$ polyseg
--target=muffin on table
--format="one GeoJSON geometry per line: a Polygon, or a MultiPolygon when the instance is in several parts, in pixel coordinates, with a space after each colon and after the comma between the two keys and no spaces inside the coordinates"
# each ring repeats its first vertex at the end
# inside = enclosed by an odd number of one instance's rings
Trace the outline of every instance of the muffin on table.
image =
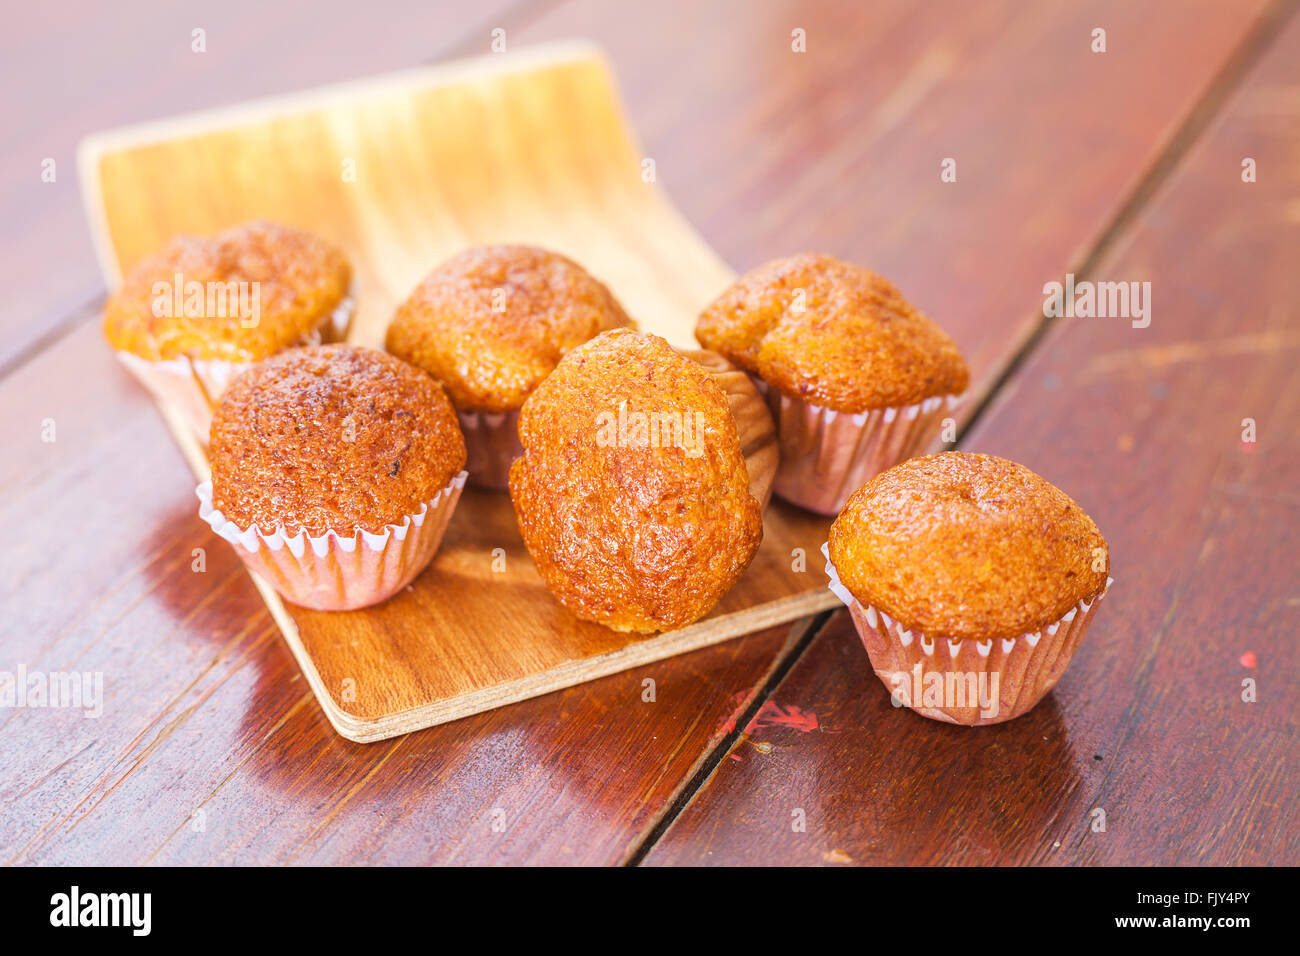
{"type": "Polygon", "coordinates": [[[197,487],[201,517],[234,546],[242,560],[292,603],[323,610],[353,609],[381,602],[409,583],[432,560],[465,484],[465,446],[453,408],[439,384],[423,372],[384,352],[336,343],[285,351],[242,374],[228,387],[215,414],[211,431],[211,480],[197,487]]]}
{"type": "Polygon", "coordinates": [[[773,427],[764,402],[748,378],[717,356],[680,354],[659,336],[614,329],[571,351],[525,402],[518,422],[523,453],[510,468],[509,489],[524,541],[541,576],[558,601],[576,616],[622,631],[650,632],[682,627],[705,615],[740,577],[752,560],[762,538],[762,512],[777,465],[773,427]]]}
{"type": "Polygon", "coordinates": [[[774,492],[791,503],[832,516],[867,478],[918,452],[937,434],[943,419],[969,384],[968,368],[952,339],[906,300],[892,284],[870,270],[824,255],[804,254],[769,262],[746,274],[703,311],[697,324],[696,339],[753,375],[765,394],[776,422],[782,455],[774,492]]]}
{"type": "Polygon", "coordinates": [[[891,690],[895,703],[932,718],[967,725],[996,723],[1017,717],[1035,706],[1060,679],[1111,583],[1108,546],[1094,522],[1066,494],[1022,465],[990,455],[951,452],[907,460],[870,480],[852,496],[832,526],[824,552],[832,590],[847,604],[876,673],[891,690]]]}
{"type": "Polygon", "coordinates": [[[607,287],[566,256],[526,245],[494,245],[469,248],[434,268],[397,311],[387,333],[386,350],[430,373],[445,386],[460,416],[467,443],[469,479],[474,486],[501,491],[506,489],[510,463],[521,453],[517,429],[519,411],[525,400],[567,352],[606,330],[634,325],[607,287]]]}
{"type": "Polygon", "coordinates": [[[209,237],[179,236],[135,266],[104,306],[104,332],[120,359],[160,403],[176,409],[197,439],[206,443],[213,409],[231,379],[257,362],[292,347],[343,339],[352,310],[350,265],[338,249],[306,231],[270,222],[252,221],[209,237]]]}

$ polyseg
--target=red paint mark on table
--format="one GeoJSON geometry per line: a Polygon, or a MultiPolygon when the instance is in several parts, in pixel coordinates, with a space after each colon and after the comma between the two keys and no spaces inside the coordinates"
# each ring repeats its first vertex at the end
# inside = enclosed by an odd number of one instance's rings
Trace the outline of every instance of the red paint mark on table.
{"type": "Polygon", "coordinates": [[[817,730],[819,726],[816,714],[809,711],[803,711],[796,704],[785,707],[773,701],[766,701],[745,729],[746,734],[764,727],[783,727],[806,733],[817,730]]]}
{"type": "Polygon", "coordinates": [[[748,705],[750,692],[746,690],[741,690],[731,695],[728,702],[730,715],[720,726],[715,736],[724,736],[733,732],[740,717],[748,705]]]}
{"type": "Polygon", "coordinates": [[[1257,661],[1256,656],[1253,651],[1247,651],[1240,656],[1240,662],[1243,667],[1254,669],[1257,665],[1257,661]]]}

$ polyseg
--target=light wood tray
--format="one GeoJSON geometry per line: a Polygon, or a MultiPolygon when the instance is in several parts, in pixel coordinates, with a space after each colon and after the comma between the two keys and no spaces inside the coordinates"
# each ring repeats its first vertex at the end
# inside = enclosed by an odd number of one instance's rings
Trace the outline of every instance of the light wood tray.
{"type": "MultiPolygon", "coordinates": [[[[734,276],[643,175],[643,154],[629,132],[607,63],[589,45],[567,44],[471,60],[90,136],[80,146],[79,165],[87,212],[106,282],[115,287],[124,270],[180,232],[207,233],[256,217],[310,228],[344,248],[356,271],[358,306],[350,340],[379,347],[393,310],[433,265],[470,244],[504,241],[534,242],[572,256],[610,286],[642,328],[689,347],[696,315],[734,276]],[[355,181],[344,181],[345,164],[355,171],[355,181]]],[[[377,607],[342,613],[313,612],[285,603],[255,575],[256,583],[333,726],[346,738],[362,742],[383,739],[556,690],[814,613],[834,605],[819,555],[829,521],[777,503],[767,511],[763,545],[748,572],[710,615],[688,628],[637,638],[577,620],[554,601],[537,574],[519,536],[508,497],[466,490],[433,565],[402,593],[377,607]]],[[[206,456],[166,406],[162,412],[198,478],[208,477],[206,456]]]]}

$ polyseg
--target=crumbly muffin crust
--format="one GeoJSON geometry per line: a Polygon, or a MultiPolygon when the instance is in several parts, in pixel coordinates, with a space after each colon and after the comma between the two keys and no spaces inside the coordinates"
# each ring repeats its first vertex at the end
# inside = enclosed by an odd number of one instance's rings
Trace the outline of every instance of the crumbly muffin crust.
{"type": "Polygon", "coordinates": [[[496,412],[516,410],[567,352],[601,332],[633,323],[607,288],[572,260],[548,250],[522,245],[495,245],[469,248],[436,267],[398,309],[387,333],[386,350],[429,372],[444,385],[457,409],[496,412]]]}
{"type": "Polygon", "coordinates": [[[439,493],[464,466],[466,450],[455,412],[440,386],[426,374],[384,352],[341,344],[288,350],[239,375],[224,394],[212,424],[210,444],[214,507],[241,527],[255,525],[268,534],[282,523],[291,537],[304,528],[313,536],[331,529],[346,537],[359,528],[378,534],[389,524],[399,524],[439,493]]]}
{"type": "Polygon", "coordinates": [[[951,338],[907,301],[889,281],[865,268],[819,254],[803,254],[769,262],[746,274],[703,311],[696,328],[696,339],[790,396],[818,406],[849,413],[914,404],[926,398],[964,392],[969,380],[967,365],[951,338]]]}
{"type": "Polygon", "coordinates": [[[683,626],[706,614],[748,567],[763,535],[760,504],[749,492],[749,479],[729,401],[711,373],[679,354],[659,336],[614,329],[571,351],[522,407],[519,430],[525,453],[510,469],[510,491],[524,540],[542,577],[556,598],[575,615],[621,630],[646,632],[683,626]],[[689,413],[692,432],[698,423],[700,441],[646,443],[633,423],[619,435],[608,427],[621,413],[689,413]],[[687,443],[700,454],[688,455],[687,443]]]}
{"type": "MultiPolygon", "coordinates": [[[[257,361],[300,343],[326,321],[348,293],[352,270],[341,252],[325,241],[305,231],[270,222],[254,220],[211,237],[177,236],[158,252],[138,262],[105,305],[104,333],[113,347],[153,361],[185,357],[242,362],[257,361]],[[243,328],[245,319],[234,306],[212,299],[215,314],[188,315],[186,309],[175,310],[171,291],[179,274],[182,284],[197,282],[206,290],[209,284],[257,283],[258,314],[255,326],[243,328]],[[159,303],[158,283],[166,285],[165,302],[159,303]]],[[[206,314],[209,300],[205,294],[202,306],[206,314]]]]}
{"type": "Polygon", "coordinates": [[[1039,630],[1061,618],[1081,600],[1090,599],[1105,589],[1109,566],[1108,547],[1094,522],[1063,492],[1024,466],[995,456],[952,452],[911,459],[871,479],[850,498],[829,532],[829,554],[841,581],[860,602],[884,611],[908,628],[950,640],[1008,638],[1039,630]]]}

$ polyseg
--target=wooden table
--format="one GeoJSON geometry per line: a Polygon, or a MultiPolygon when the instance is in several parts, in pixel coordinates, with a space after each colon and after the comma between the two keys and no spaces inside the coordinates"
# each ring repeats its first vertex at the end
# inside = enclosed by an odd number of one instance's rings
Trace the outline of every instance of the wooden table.
{"type": "Polygon", "coordinates": [[[1300,27],[1293,2],[1209,0],[1029,4],[1017,1],[868,4],[670,0],[653,4],[487,0],[451,6],[236,1],[214,5],[73,4],[15,9],[3,39],[8,148],[0,162],[0,415],[3,614],[0,670],[103,672],[103,716],[36,707],[0,710],[0,860],[17,863],[1036,863],[1300,863],[1297,729],[1300,501],[1300,27]],[[634,123],[670,197],[735,268],[811,247],[879,269],[955,335],[973,366],[976,395],[958,445],[1019,460],[1065,489],[1092,514],[1110,541],[1116,586],[1070,669],[1049,700],[1018,721],[977,731],[943,725],[891,707],[843,611],[377,745],[354,745],[333,734],[236,558],[196,517],[190,476],[147,398],[114,363],[98,332],[99,283],[80,209],[72,149],[89,130],[486,50],[498,26],[511,48],[556,37],[590,36],[610,52],[634,123]],[[1151,320],[1043,317],[1043,286],[1069,273],[1081,280],[1151,282],[1151,320]],[[192,29],[206,30],[206,53],[191,51],[192,29]],[[956,159],[956,182],[940,181],[944,159],[956,159]],[[206,571],[191,570],[193,549],[206,549],[206,571]],[[790,49],[794,29],[806,31],[806,53],[790,49]],[[44,158],[56,160],[55,182],[41,181],[44,158]],[[641,700],[646,676],[658,685],[654,703],[641,700]]]}

